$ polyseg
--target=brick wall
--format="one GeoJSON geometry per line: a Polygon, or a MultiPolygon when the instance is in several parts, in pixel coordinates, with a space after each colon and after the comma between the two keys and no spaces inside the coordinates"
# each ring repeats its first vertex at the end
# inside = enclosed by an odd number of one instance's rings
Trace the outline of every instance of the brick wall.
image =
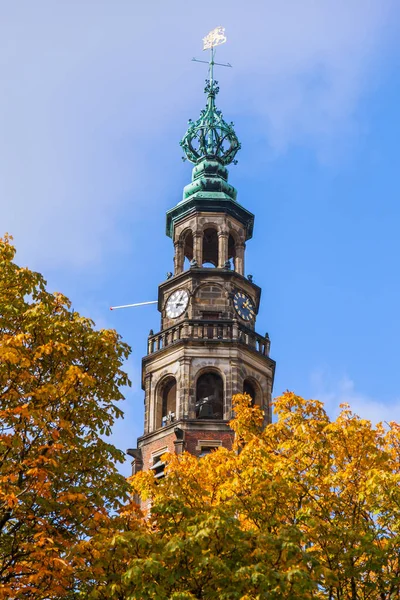
{"type": "Polygon", "coordinates": [[[147,470],[153,465],[152,456],[155,455],[160,450],[165,448],[165,452],[175,453],[175,448],[174,441],[176,440],[176,436],[172,429],[171,433],[160,439],[151,441],[149,443],[142,446],[143,466],[143,470],[147,470]]]}
{"type": "Polygon", "coordinates": [[[191,431],[186,433],[186,439],[185,450],[189,452],[194,455],[199,455],[201,451],[199,443],[199,440],[203,441],[209,441],[211,442],[220,441],[223,443],[221,445],[226,448],[231,449],[233,441],[234,436],[233,432],[209,431],[191,431]]]}
{"type": "MultiPolygon", "coordinates": [[[[185,431],[185,439],[184,450],[194,455],[198,456],[201,451],[201,444],[198,442],[204,442],[203,445],[207,445],[206,441],[215,442],[220,441],[223,447],[231,449],[234,435],[232,431],[218,431],[196,430],[194,431],[185,431]]],[[[153,463],[153,456],[157,455],[159,451],[165,449],[165,452],[175,453],[176,444],[174,443],[177,439],[173,430],[160,439],[150,441],[142,446],[143,470],[149,470],[153,463]]]]}

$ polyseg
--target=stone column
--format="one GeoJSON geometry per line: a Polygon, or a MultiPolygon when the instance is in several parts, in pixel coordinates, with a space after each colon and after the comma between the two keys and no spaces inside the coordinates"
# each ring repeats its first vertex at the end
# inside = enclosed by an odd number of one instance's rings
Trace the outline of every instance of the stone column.
{"type": "Polygon", "coordinates": [[[182,272],[183,271],[184,263],[184,251],[183,242],[179,240],[177,240],[174,244],[175,249],[174,262],[174,274],[176,275],[182,272]]]}
{"type": "Polygon", "coordinates": [[[227,380],[226,401],[224,413],[224,419],[231,419],[233,416],[232,400],[232,396],[240,392],[239,383],[240,374],[239,376],[240,364],[240,360],[235,358],[230,360],[230,372],[231,374],[229,383],[227,380]]]}
{"type": "Polygon", "coordinates": [[[188,417],[189,415],[190,397],[193,396],[193,391],[190,387],[191,383],[190,373],[191,357],[183,357],[179,359],[179,378],[177,399],[176,416],[177,420],[188,417]]]}
{"type": "Polygon", "coordinates": [[[244,271],[245,267],[244,262],[245,249],[245,245],[244,243],[242,244],[237,244],[236,247],[235,269],[235,271],[244,276],[244,271]]]}
{"type": "Polygon", "coordinates": [[[194,232],[193,239],[193,256],[194,258],[197,262],[199,267],[201,267],[203,262],[203,232],[198,230],[194,232]]]}
{"type": "Polygon", "coordinates": [[[152,375],[153,374],[149,373],[145,375],[145,417],[144,432],[148,433],[153,430],[154,408],[153,406],[153,411],[151,405],[155,403],[151,403],[151,383],[152,375]]]}
{"type": "Polygon", "coordinates": [[[218,234],[218,264],[220,268],[223,268],[225,264],[228,259],[228,240],[229,234],[221,230],[218,234]]]}

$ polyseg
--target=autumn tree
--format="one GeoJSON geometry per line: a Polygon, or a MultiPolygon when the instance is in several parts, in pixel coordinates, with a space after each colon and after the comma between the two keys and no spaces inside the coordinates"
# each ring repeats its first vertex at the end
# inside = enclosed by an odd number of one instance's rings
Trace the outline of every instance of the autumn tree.
{"type": "Polygon", "coordinates": [[[86,543],[91,571],[96,573],[96,582],[83,572],[80,582],[83,597],[99,600],[180,599],[235,600],[264,599],[391,600],[400,598],[400,427],[394,423],[373,427],[369,421],[361,419],[345,405],[336,420],[331,420],[319,401],[307,401],[289,392],[275,401],[276,422],[263,429],[261,409],[253,408],[247,396],[235,396],[236,415],[231,424],[235,434],[235,445],[231,451],[221,448],[200,459],[186,453],[181,456],[165,455],[166,477],[159,482],[149,471],[132,477],[132,493],[142,497],[142,510],[132,504],[121,513],[110,532],[106,527],[86,543]]]}
{"type": "Polygon", "coordinates": [[[336,420],[330,419],[321,403],[287,392],[275,401],[275,422],[262,429],[263,413],[244,395],[235,396],[235,416],[231,423],[236,438],[232,450],[220,448],[200,459],[189,454],[165,455],[166,477],[159,481],[149,471],[135,475],[128,486],[114,466],[123,454],[105,441],[115,419],[120,416],[121,387],[129,381],[121,366],[129,351],[114,331],[97,331],[91,321],[70,310],[70,302],[62,295],[48,293],[42,276],[14,264],[14,249],[7,238],[0,242],[0,600],[195,600],[321,599],[332,600],[392,600],[400,598],[400,426],[394,422],[373,426],[344,407],[336,420]]]}
{"type": "Polygon", "coordinates": [[[105,440],[115,420],[123,414],[116,404],[123,398],[121,387],[130,382],[121,367],[130,350],[113,330],[96,330],[92,321],[71,310],[71,304],[64,295],[48,293],[43,276],[14,264],[15,250],[8,237],[0,240],[0,598],[9,600],[22,598],[30,600],[61,598],[75,590],[75,580],[70,559],[80,543],[96,533],[112,513],[118,510],[127,493],[127,481],[117,472],[116,463],[123,461],[123,454],[105,440]]]}

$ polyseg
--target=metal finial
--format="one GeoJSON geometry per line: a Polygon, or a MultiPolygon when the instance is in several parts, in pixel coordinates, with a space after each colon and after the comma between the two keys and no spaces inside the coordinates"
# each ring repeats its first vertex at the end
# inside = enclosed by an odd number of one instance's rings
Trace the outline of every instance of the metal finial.
{"type": "Polygon", "coordinates": [[[196,121],[189,120],[189,126],[180,144],[188,160],[195,163],[204,158],[218,159],[224,165],[235,163],[235,157],[241,146],[234,130],[233,123],[228,124],[223,118],[222,112],[216,108],[215,98],[219,90],[218,83],[214,78],[214,65],[232,67],[229,63],[215,63],[215,47],[226,42],[225,29],[221,27],[217,27],[208,34],[203,40],[203,50],[210,50],[210,61],[204,61],[193,58],[196,62],[208,63],[209,67],[209,73],[206,81],[205,92],[207,96],[206,108],[201,111],[200,118],[196,121]]]}

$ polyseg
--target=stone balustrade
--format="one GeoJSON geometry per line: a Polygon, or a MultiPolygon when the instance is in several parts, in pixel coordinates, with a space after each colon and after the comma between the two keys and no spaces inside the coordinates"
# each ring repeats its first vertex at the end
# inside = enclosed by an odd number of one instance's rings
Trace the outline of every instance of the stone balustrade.
{"type": "Polygon", "coordinates": [[[238,342],[243,343],[264,356],[269,356],[270,346],[270,342],[269,337],[262,336],[236,321],[228,320],[185,320],[161,332],[149,335],[148,342],[148,354],[152,354],[183,340],[209,340],[215,343],[227,343],[238,342]]]}

